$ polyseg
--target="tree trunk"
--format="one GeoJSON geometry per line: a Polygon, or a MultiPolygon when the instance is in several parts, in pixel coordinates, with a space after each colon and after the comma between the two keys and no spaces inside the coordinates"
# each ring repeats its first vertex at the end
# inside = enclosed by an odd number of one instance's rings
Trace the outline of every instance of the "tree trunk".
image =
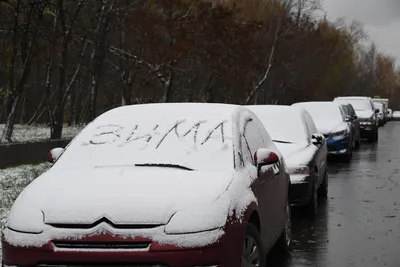
{"type": "Polygon", "coordinates": [[[91,83],[90,91],[89,112],[89,120],[94,120],[96,116],[96,108],[99,82],[102,74],[103,66],[106,54],[106,36],[108,31],[110,16],[110,14],[113,9],[114,4],[114,0],[112,0],[110,6],[106,11],[107,0],[102,0],[102,6],[100,14],[99,22],[95,32],[96,41],[94,45],[92,54],[91,58],[92,62],[91,83]]]}
{"type": "Polygon", "coordinates": [[[16,113],[20,98],[18,95],[14,100],[12,104],[12,107],[10,112],[8,115],[3,133],[2,135],[1,142],[9,142],[13,141],[11,139],[14,127],[16,115],[16,113]]]}

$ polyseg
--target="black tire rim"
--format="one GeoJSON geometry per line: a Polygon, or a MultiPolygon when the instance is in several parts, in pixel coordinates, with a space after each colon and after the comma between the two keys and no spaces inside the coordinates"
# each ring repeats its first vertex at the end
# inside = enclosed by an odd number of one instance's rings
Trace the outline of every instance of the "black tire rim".
{"type": "Polygon", "coordinates": [[[260,267],[261,258],[260,255],[261,255],[259,246],[257,241],[253,236],[249,235],[246,234],[244,241],[243,250],[243,254],[242,267],[260,267]]]}

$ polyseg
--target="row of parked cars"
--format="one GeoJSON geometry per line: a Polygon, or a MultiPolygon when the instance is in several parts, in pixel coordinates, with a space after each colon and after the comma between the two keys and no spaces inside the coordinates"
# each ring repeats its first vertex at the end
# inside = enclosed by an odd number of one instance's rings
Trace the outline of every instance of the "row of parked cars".
{"type": "Polygon", "coordinates": [[[291,245],[291,206],[302,206],[307,215],[316,216],[319,198],[328,196],[327,155],[351,158],[352,151],[360,146],[360,138],[365,137],[374,143],[378,138],[376,112],[370,98],[338,98],[331,102],[311,102],[297,103],[291,106],[271,106],[265,105],[249,106],[191,103],[149,104],[120,107],[104,113],[83,129],[66,148],[55,148],[46,156],[53,166],[28,186],[17,198],[9,214],[2,237],[3,267],[20,266],[54,266],[115,265],[120,264],[153,267],[182,267],[187,266],[222,267],[265,266],[265,257],[271,250],[288,251],[291,245]],[[360,119],[360,130],[354,125],[360,119]]]}

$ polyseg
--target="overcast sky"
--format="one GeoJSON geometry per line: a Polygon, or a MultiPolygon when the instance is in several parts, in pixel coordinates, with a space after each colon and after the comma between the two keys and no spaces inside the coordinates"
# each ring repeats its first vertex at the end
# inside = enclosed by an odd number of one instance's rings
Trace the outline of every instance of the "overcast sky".
{"type": "Polygon", "coordinates": [[[351,20],[356,20],[364,24],[364,28],[372,40],[375,41],[381,51],[396,57],[398,65],[400,62],[400,0],[324,0],[324,7],[330,20],[334,20],[341,17],[351,20]]]}

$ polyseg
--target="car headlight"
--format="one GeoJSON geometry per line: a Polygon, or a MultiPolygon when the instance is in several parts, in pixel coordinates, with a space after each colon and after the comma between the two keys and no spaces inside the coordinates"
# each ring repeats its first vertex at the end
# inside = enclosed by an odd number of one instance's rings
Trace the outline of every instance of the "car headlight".
{"type": "Polygon", "coordinates": [[[44,216],[43,212],[35,210],[25,209],[21,210],[11,211],[6,223],[6,228],[12,231],[21,233],[32,234],[39,234],[43,233],[44,229],[44,216]]]}
{"type": "Polygon", "coordinates": [[[310,170],[309,167],[305,166],[298,166],[294,167],[288,167],[288,170],[289,174],[294,174],[292,175],[299,174],[308,175],[310,174],[310,170]]]}
{"type": "Polygon", "coordinates": [[[336,140],[335,139],[337,140],[342,139],[347,135],[348,135],[349,132],[347,128],[346,130],[341,131],[332,133],[329,135],[333,138],[332,139],[336,140]]]}
{"type": "Polygon", "coordinates": [[[215,230],[224,227],[227,221],[229,205],[214,205],[217,203],[213,203],[208,206],[209,207],[195,208],[188,210],[180,211],[174,214],[165,229],[165,234],[189,234],[205,232],[215,230]]]}

